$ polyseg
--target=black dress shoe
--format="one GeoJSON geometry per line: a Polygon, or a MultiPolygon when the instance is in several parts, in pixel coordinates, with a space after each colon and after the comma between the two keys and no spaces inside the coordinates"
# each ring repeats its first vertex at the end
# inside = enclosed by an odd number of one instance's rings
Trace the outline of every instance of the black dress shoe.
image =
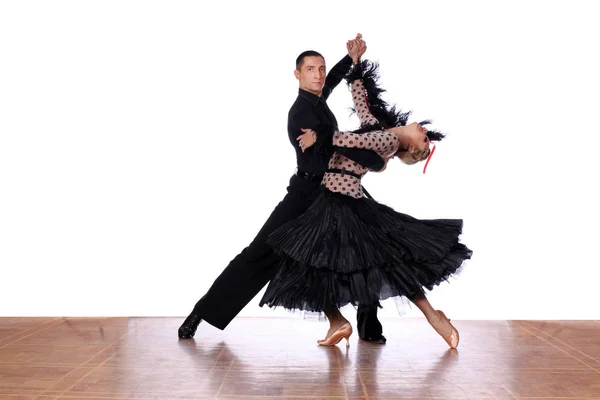
{"type": "Polygon", "coordinates": [[[370,343],[377,344],[385,344],[387,340],[383,335],[381,335],[377,337],[361,337],[360,339],[370,343]]]}
{"type": "Polygon", "coordinates": [[[188,339],[193,338],[196,332],[198,326],[202,320],[199,315],[192,312],[185,320],[178,330],[178,335],[180,339],[188,339]]]}

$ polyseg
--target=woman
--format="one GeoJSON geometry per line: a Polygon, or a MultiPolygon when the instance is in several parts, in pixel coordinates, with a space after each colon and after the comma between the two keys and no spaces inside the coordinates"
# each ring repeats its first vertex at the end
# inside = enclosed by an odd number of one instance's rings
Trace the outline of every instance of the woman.
{"type": "MultiPolygon", "coordinates": [[[[340,307],[349,304],[376,305],[380,300],[395,296],[404,296],[411,300],[425,315],[430,324],[446,341],[451,348],[456,348],[459,341],[458,332],[441,311],[434,310],[424,294],[424,288],[429,290],[457,272],[464,260],[470,258],[472,252],[459,242],[463,220],[419,220],[364,197],[361,180],[367,169],[336,152],[329,161],[329,167],[323,179],[321,192],[302,216],[283,225],[270,235],[269,242],[282,258],[277,275],[271,281],[260,303],[275,307],[325,312],[330,321],[331,327],[325,339],[317,341],[321,345],[330,346],[338,343],[352,334],[352,327],[339,311],[340,307]]],[[[428,159],[430,141],[443,139],[442,133],[425,129],[421,126],[430,122],[406,124],[409,115],[389,107],[380,98],[382,91],[377,84],[377,66],[366,61],[357,65],[347,78],[352,87],[353,101],[361,122],[361,130],[354,132],[335,132],[332,144],[339,148],[362,148],[376,151],[386,162],[395,157],[410,164],[428,159]]]]}

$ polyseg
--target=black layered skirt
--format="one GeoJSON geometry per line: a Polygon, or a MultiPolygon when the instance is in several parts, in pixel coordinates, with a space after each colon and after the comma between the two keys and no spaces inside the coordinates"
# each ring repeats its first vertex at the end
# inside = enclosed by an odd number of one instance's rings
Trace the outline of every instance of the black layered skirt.
{"type": "Polygon", "coordinates": [[[463,223],[460,219],[420,220],[395,211],[391,208],[366,198],[357,199],[330,191],[322,186],[319,195],[303,215],[281,226],[270,235],[268,242],[281,257],[277,274],[271,281],[260,303],[273,307],[280,306],[290,310],[323,311],[327,308],[361,304],[366,305],[378,304],[380,300],[398,296],[411,297],[433,288],[457,272],[465,261],[471,257],[472,252],[459,241],[463,223]]]}

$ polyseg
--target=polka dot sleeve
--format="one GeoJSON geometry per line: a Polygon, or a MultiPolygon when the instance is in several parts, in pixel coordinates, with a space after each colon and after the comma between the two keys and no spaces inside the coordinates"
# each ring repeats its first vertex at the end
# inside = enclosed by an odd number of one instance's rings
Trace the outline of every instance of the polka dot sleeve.
{"type": "Polygon", "coordinates": [[[362,149],[373,150],[381,154],[387,154],[398,148],[399,142],[397,136],[393,132],[385,131],[375,131],[371,132],[363,133],[339,132],[335,132],[333,138],[333,145],[338,147],[351,148],[358,148],[362,149]]]}
{"type": "Polygon", "coordinates": [[[363,83],[362,79],[357,79],[352,82],[352,95],[354,106],[360,119],[361,125],[370,125],[374,124],[378,122],[376,118],[372,115],[369,109],[367,97],[367,93],[363,83]]]}

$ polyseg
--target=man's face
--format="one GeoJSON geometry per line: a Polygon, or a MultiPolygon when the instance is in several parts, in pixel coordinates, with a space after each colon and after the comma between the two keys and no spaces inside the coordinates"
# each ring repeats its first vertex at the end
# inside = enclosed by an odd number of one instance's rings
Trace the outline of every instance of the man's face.
{"type": "Polygon", "coordinates": [[[295,70],[295,75],[299,82],[299,86],[300,88],[309,92],[320,96],[325,82],[326,74],[326,68],[325,61],[322,57],[316,56],[308,56],[304,58],[299,70],[295,70]]]}

